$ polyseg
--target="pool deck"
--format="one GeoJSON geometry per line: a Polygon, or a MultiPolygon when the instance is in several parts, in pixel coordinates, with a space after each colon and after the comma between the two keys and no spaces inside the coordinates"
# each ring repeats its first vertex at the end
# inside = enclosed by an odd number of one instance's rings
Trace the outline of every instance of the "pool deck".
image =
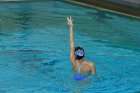
{"type": "Polygon", "coordinates": [[[101,8],[111,11],[114,11],[125,15],[135,17],[140,18],[140,0],[65,0],[67,1],[80,4],[86,5],[94,7],[101,8]]]}

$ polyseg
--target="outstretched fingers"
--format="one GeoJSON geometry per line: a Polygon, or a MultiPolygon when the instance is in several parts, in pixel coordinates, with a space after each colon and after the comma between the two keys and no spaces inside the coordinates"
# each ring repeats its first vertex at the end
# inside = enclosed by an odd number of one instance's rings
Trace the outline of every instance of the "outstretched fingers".
{"type": "Polygon", "coordinates": [[[70,15],[69,19],[73,22],[72,17],[70,15]]]}
{"type": "Polygon", "coordinates": [[[69,16],[68,19],[71,20],[71,16],[69,16]]]}
{"type": "Polygon", "coordinates": [[[67,17],[67,23],[69,26],[73,26],[73,21],[71,16],[69,17],[67,17]]]}
{"type": "Polygon", "coordinates": [[[67,21],[69,21],[69,17],[67,17],[67,21]]]}
{"type": "Polygon", "coordinates": [[[67,17],[67,21],[73,21],[71,16],[69,17],[67,17]]]}

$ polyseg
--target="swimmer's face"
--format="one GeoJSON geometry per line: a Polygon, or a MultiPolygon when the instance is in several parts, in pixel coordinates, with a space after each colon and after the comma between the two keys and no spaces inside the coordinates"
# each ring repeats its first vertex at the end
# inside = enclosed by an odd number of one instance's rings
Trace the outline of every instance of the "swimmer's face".
{"type": "Polygon", "coordinates": [[[76,47],[74,51],[75,55],[75,58],[78,60],[83,59],[85,55],[84,49],[81,47],[76,47]]]}

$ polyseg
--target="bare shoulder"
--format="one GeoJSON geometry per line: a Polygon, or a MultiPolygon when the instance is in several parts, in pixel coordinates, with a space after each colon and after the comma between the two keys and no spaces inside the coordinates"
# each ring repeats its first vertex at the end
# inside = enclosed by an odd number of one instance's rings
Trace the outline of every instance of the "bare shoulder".
{"type": "Polygon", "coordinates": [[[93,62],[88,62],[86,63],[90,66],[88,67],[93,67],[91,68],[95,67],[95,63],[93,62]]]}
{"type": "Polygon", "coordinates": [[[93,62],[87,62],[86,60],[85,65],[86,65],[91,68],[95,68],[95,63],[93,62]]]}

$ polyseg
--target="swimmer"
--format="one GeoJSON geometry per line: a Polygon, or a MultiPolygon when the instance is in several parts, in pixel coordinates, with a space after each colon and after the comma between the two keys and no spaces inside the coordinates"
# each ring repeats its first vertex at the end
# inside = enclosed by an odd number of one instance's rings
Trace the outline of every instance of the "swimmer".
{"type": "Polygon", "coordinates": [[[72,66],[74,73],[75,71],[74,79],[77,80],[84,80],[89,77],[87,76],[90,74],[94,75],[96,74],[96,70],[95,65],[93,62],[88,62],[84,60],[85,54],[85,52],[83,48],[79,46],[78,47],[74,47],[74,42],[73,27],[73,21],[71,17],[68,17],[67,20],[67,22],[70,28],[70,59],[72,66]]]}

